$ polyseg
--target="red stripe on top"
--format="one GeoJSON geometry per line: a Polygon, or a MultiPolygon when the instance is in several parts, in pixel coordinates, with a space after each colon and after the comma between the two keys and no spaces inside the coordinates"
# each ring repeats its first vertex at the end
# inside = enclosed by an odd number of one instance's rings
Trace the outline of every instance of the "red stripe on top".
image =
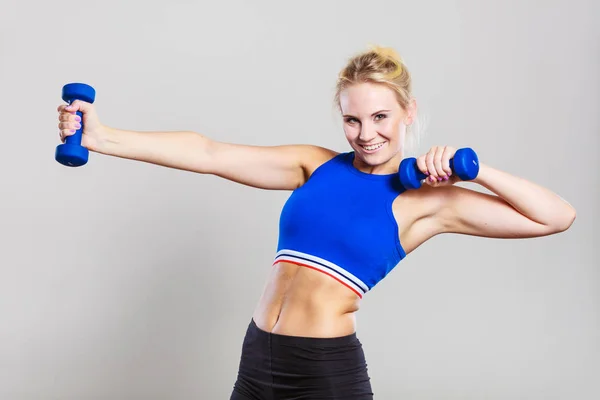
{"type": "Polygon", "coordinates": [[[352,287],[335,276],[327,272],[309,265],[294,261],[286,260],[278,260],[273,263],[273,265],[277,264],[281,262],[284,262],[301,266],[309,268],[322,273],[334,279],[354,292],[358,297],[362,299],[362,294],[352,287]]]}

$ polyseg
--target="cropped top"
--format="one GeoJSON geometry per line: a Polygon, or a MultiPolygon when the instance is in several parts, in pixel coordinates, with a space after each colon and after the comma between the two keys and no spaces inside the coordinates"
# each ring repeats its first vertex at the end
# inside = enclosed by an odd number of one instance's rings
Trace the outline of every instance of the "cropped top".
{"type": "Polygon", "coordinates": [[[294,190],[283,206],[279,222],[279,237],[274,263],[287,262],[310,268],[326,274],[348,287],[361,298],[388,274],[406,255],[399,239],[398,226],[392,212],[392,204],[396,197],[405,190],[400,183],[397,174],[376,175],[360,171],[353,164],[354,152],[340,153],[319,166],[302,186],[294,190]]]}

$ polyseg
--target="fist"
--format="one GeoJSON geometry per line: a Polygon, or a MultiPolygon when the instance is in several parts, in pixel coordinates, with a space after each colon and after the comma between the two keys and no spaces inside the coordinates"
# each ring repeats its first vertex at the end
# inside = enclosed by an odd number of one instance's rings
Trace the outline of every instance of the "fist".
{"type": "Polygon", "coordinates": [[[417,158],[417,168],[426,175],[425,183],[434,187],[449,185],[453,184],[459,181],[461,179],[453,175],[450,166],[450,160],[456,152],[456,148],[448,146],[434,146],[425,154],[417,158]]]}
{"type": "Polygon", "coordinates": [[[71,105],[59,105],[57,109],[58,113],[58,127],[60,140],[64,143],[67,137],[72,135],[83,126],[82,139],[82,146],[94,151],[102,138],[103,132],[103,127],[100,122],[94,106],[92,104],[79,100],[75,100],[71,105]],[[81,112],[82,118],[77,115],[76,112],[81,112]]]}

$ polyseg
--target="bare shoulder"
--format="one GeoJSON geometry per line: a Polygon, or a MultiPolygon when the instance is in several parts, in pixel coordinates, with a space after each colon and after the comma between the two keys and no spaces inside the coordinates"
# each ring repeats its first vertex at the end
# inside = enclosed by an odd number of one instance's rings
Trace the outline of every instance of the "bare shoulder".
{"type": "Polygon", "coordinates": [[[211,140],[207,146],[207,154],[202,165],[198,170],[207,173],[215,175],[235,182],[254,187],[273,190],[292,190],[304,184],[318,166],[335,156],[335,151],[319,146],[307,144],[292,144],[269,146],[264,146],[228,143],[211,140]]]}
{"type": "Polygon", "coordinates": [[[319,146],[313,145],[298,145],[298,151],[302,153],[302,158],[303,168],[305,172],[305,181],[311,176],[314,171],[322,165],[338,155],[340,153],[331,149],[319,146]]]}

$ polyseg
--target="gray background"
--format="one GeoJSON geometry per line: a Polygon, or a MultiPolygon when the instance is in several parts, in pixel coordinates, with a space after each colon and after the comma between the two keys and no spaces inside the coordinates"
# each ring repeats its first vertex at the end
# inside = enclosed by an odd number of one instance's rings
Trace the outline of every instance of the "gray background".
{"type": "Polygon", "coordinates": [[[600,97],[599,8],[595,1],[344,1],[334,2],[218,1],[97,1],[59,2],[2,0],[0,16],[0,104],[3,126],[0,277],[0,400],[60,399],[227,399],[234,381],[242,338],[268,273],[276,245],[279,210],[290,193],[255,190],[215,178],[92,154],[88,165],[76,169],[60,166],[53,158],[58,139],[56,112],[63,84],[79,80],[93,85],[97,91],[97,108],[105,124],[135,130],[193,130],[223,141],[257,144],[314,143],[344,151],[349,149],[331,103],[336,74],[348,57],[374,43],[395,47],[413,72],[421,112],[430,121],[419,152],[435,144],[474,147],[486,163],[550,187],[575,205],[579,217],[568,232],[551,237],[513,241],[441,235],[417,250],[367,296],[357,319],[377,399],[419,400],[490,399],[598,399],[600,395],[600,295],[598,251],[598,141],[600,97]]]}

